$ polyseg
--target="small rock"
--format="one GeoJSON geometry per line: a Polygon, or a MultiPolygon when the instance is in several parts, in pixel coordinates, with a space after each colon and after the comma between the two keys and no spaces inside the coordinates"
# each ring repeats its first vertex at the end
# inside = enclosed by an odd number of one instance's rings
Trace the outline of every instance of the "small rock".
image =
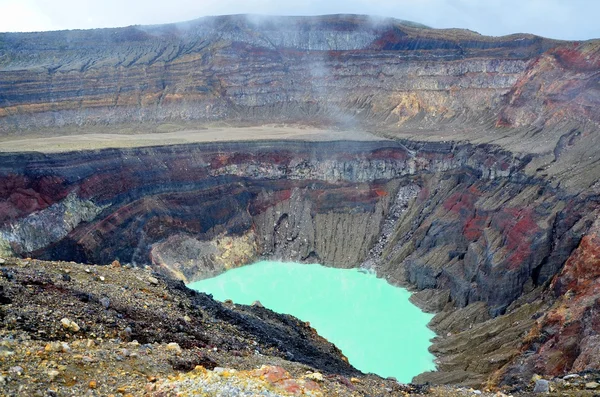
{"type": "Polygon", "coordinates": [[[543,378],[540,375],[536,374],[535,373],[532,377],[530,382],[533,383],[537,382],[539,380],[543,378]]]}
{"type": "Polygon", "coordinates": [[[67,282],[71,281],[71,277],[70,275],[65,273],[65,274],[62,275],[62,280],[67,282]]]}
{"type": "Polygon", "coordinates": [[[536,393],[548,393],[550,390],[550,386],[548,381],[543,379],[539,379],[537,380],[536,380],[533,392],[536,393]]]}
{"type": "Polygon", "coordinates": [[[4,346],[1,346],[0,349],[0,358],[5,358],[11,356],[15,354],[15,352],[4,346]]]}
{"type": "Polygon", "coordinates": [[[350,378],[350,381],[353,383],[361,383],[360,379],[355,377],[351,377],[353,378],[350,378]]]}
{"type": "Polygon", "coordinates": [[[86,273],[90,273],[92,271],[88,268],[86,268],[85,271],[86,273]]]}
{"type": "Polygon", "coordinates": [[[2,258],[0,258],[0,264],[5,264],[6,262],[6,260],[2,258]]]}
{"type": "Polygon", "coordinates": [[[99,276],[99,280],[103,282],[104,280],[105,282],[105,277],[103,276],[99,276]]]}
{"type": "Polygon", "coordinates": [[[157,278],[153,277],[149,277],[148,280],[152,285],[158,285],[159,281],[157,278]]]}
{"type": "Polygon", "coordinates": [[[71,349],[68,343],[64,342],[60,342],[56,341],[57,342],[51,342],[46,345],[44,350],[47,352],[69,352],[71,349]]]}
{"type": "Polygon", "coordinates": [[[183,317],[184,321],[189,322],[191,322],[191,318],[190,317],[186,315],[186,316],[183,317]]]}
{"type": "Polygon", "coordinates": [[[595,382],[589,382],[585,384],[586,389],[595,389],[599,387],[600,385],[599,383],[595,382]]]}
{"type": "Polygon", "coordinates": [[[68,329],[74,332],[78,332],[80,329],[79,325],[73,321],[67,318],[63,318],[62,320],[61,318],[61,323],[63,327],[63,328],[68,329]]]}
{"type": "Polygon", "coordinates": [[[88,385],[89,388],[92,389],[96,389],[97,387],[97,382],[95,380],[91,380],[88,385]]]}
{"type": "Polygon", "coordinates": [[[479,390],[473,390],[473,391],[472,393],[476,395],[480,395],[483,393],[479,390]]]}
{"type": "Polygon", "coordinates": [[[55,378],[59,375],[59,371],[52,369],[47,372],[48,377],[51,382],[55,380],[55,378]]]}
{"type": "Polygon", "coordinates": [[[23,368],[20,366],[14,366],[9,368],[9,373],[19,375],[19,376],[23,374],[23,368]]]}
{"type": "Polygon", "coordinates": [[[61,351],[61,347],[60,342],[53,342],[46,344],[46,345],[44,349],[47,352],[56,352],[61,351]]]}
{"type": "Polygon", "coordinates": [[[121,267],[121,265],[119,261],[118,260],[114,260],[111,264],[111,267],[116,268],[121,267]]]}
{"type": "Polygon", "coordinates": [[[172,351],[173,351],[177,354],[181,354],[182,353],[182,349],[181,348],[177,343],[173,342],[168,344],[167,345],[167,350],[172,351]]]}
{"type": "Polygon", "coordinates": [[[315,381],[323,382],[324,380],[324,378],[322,374],[318,372],[313,372],[315,373],[311,373],[304,376],[304,378],[309,379],[315,381]]]}
{"type": "Polygon", "coordinates": [[[578,378],[581,376],[578,374],[569,374],[565,376],[561,379],[566,380],[568,380],[578,378]]]}
{"type": "Polygon", "coordinates": [[[6,382],[6,377],[1,375],[0,376],[0,385],[4,385],[8,382],[6,382]]]}
{"type": "Polygon", "coordinates": [[[106,297],[104,297],[99,300],[102,305],[105,309],[108,309],[110,306],[110,299],[106,297]]]}
{"type": "Polygon", "coordinates": [[[257,307],[264,308],[264,307],[260,301],[258,300],[257,300],[252,303],[252,306],[257,307]]]}

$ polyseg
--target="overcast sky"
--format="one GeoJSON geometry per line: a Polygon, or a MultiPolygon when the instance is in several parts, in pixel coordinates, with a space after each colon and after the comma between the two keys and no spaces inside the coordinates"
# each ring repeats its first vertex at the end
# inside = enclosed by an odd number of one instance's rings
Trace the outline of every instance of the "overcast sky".
{"type": "Polygon", "coordinates": [[[438,28],[453,27],[466,28],[488,35],[500,35],[522,32],[532,33],[558,39],[579,39],[600,38],[600,0],[305,0],[301,1],[271,0],[48,0],[0,0],[0,31],[34,31],[125,26],[140,24],[154,24],[183,21],[197,18],[202,16],[246,13],[280,15],[312,15],[342,13],[368,14],[414,21],[438,28]]]}

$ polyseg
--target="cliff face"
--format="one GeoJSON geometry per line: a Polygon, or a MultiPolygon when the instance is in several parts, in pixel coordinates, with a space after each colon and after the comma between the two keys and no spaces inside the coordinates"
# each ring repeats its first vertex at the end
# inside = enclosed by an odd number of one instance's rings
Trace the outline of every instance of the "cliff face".
{"type": "Polygon", "coordinates": [[[543,373],[558,375],[568,372],[578,372],[594,370],[600,366],[600,347],[599,340],[600,324],[595,314],[598,309],[600,292],[598,282],[600,276],[598,265],[600,258],[599,221],[594,213],[595,222],[566,262],[561,272],[554,278],[550,287],[558,299],[536,323],[525,339],[522,349],[532,353],[513,363],[506,369],[508,381],[520,380],[534,373],[543,373]]]}
{"type": "MultiPolygon", "coordinates": [[[[2,154],[3,225],[0,229],[4,254],[105,264],[114,260],[152,266],[158,272],[188,281],[207,277],[263,256],[346,267],[366,264],[393,283],[414,286],[424,292],[436,291],[423,306],[442,312],[434,327],[440,334],[471,332],[468,326],[482,322],[486,335],[491,335],[486,322],[518,318],[519,327],[507,326],[517,333],[534,326],[533,319],[541,309],[522,308],[521,297],[543,286],[559,271],[593,220],[591,212],[598,202],[594,195],[575,195],[526,174],[531,157],[520,158],[492,146],[377,141],[361,142],[342,141],[338,142],[289,142],[204,144],[49,154],[2,154]]],[[[501,335],[495,345],[510,350],[499,360],[496,351],[476,358],[464,352],[467,363],[480,362],[476,368],[456,373],[464,361],[439,364],[442,372],[422,377],[422,381],[482,383],[488,375],[517,357],[521,341],[512,333],[501,335]]],[[[448,355],[447,341],[439,340],[435,352],[448,355]]]]}
{"type": "Polygon", "coordinates": [[[489,112],[502,106],[502,96],[512,88],[538,55],[560,43],[529,35],[520,35],[492,38],[466,31],[426,29],[397,21],[356,16],[340,16],[305,18],[269,18],[234,16],[201,19],[183,24],[115,29],[0,35],[0,131],[11,132],[24,128],[56,127],[148,122],[232,120],[259,122],[279,120],[317,123],[394,125],[414,120],[428,124],[457,120],[462,123],[483,120],[495,122],[489,112]]]}
{"type": "Polygon", "coordinates": [[[188,281],[216,274],[264,256],[343,267],[368,266],[391,282],[420,290],[413,298],[422,307],[439,313],[430,325],[439,333],[432,350],[439,355],[439,372],[421,375],[420,381],[468,383],[529,381],[514,374],[535,372],[554,375],[596,367],[597,325],[592,318],[597,292],[593,287],[596,235],[595,221],[600,191],[600,118],[600,47],[597,41],[567,44],[524,34],[493,38],[462,30],[437,30],[398,21],[352,16],[301,18],[268,18],[232,16],[203,19],[182,24],[102,30],[0,35],[0,129],[3,141],[22,142],[22,153],[0,153],[0,250],[1,254],[108,264],[114,260],[152,266],[158,272],[188,281]],[[307,124],[369,132],[390,140],[342,141],[254,141],[142,147],[57,153],[27,153],[27,142],[52,136],[101,132],[103,138],[188,129],[194,134],[218,124],[239,126],[266,122],[307,124]],[[572,322],[563,315],[566,311],[576,313],[572,322]]]}
{"type": "Polygon", "coordinates": [[[177,244],[191,251],[185,261],[194,258],[201,252],[210,253],[206,258],[208,267],[219,266],[225,254],[236,265],[262,254],[289,259],[318,261],[342,267],[356,266],[364,260],[369,249],[377,238],[399,183],[406,183],[408,177],[424,172],[442,172],[466,168],[487,179],[507,175],[519,164],[503,152],[485,164],[486,153],[471,147],[454,148],[452,152],[413,151],[398,143],[383,141],[368,142],[294,143],[260,143],[197,145],[45,155],[38,154],[4,155],[2,161],[5,174],[2,178],[4,187],[2,245],[7,253],[67,258],[92,263],[109,263],[116,257],[124,261],[145,264],[151,261],[177,263],[161,250],[177,244]],[[236,236],[235,246],[246,240],[245,249],[228,250],[226,246],[205,245],[201,241],[218,240],[227,236],[236,236]],[[169,244],[159,243],[170,237],[169,244]]]}
{"type": "Polygon", "coordinates": [[[240,125],[282,122],[368,130],[380,136],[421,141],[465,141],[494,144],[516,153],[537,155],[527,174],[552,180],[575,191],[593,187],[600,169],[597,152],[599,120],[596,110],[600,104],[599,66],[600,48],[598,42],[560,42],[529,35],[515,35],[493,38],[458,29],[438,30],[390,19],[338,15],[306,18],[296,17],[253,17],[243,16],[211,17],[178,24],[81,31],[0,34],[0,129],[4,140],[99,132],[128,134],[193,129],[219,124],[240,125]]]}

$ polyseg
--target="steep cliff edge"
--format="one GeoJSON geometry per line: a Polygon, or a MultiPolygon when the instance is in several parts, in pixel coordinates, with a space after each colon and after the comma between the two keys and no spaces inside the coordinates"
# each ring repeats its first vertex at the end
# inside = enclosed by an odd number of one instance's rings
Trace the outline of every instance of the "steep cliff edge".
{"type": "Polygon", "coordinates": [[[0,129],[6,148],[0,156],[0,250],[2,254],[106,264],[118,258],[123,262],[151,266],[160,273],[189,281],[247,263],[262,255],[341,267],[369,266],[391,282],[417,289],[414,302],[438,314],[431,325],[439,334],[432,349],[439,357],[438,372],[420,375],[419,381],[470,384],[528,382],[518,373],[554,375],[594,368],[598,329],[592,315],[597,294],[588,281],[595,277],[596,218],[600,189],[599,123],[600,95],[600,46],[597,41],[567,44],[524,34],[493,38],[462,30],[435,30],[391,20],[376,20],[355,15],[306,18],[259,18],[234,16],[203,19],[182,24],[102,30],[0,35],[0,129]],[[211,135],[169,147],[169,130],[194,136],[221,126],[241,127],[268,123],[284,136],[288,124],[322,127],[322,131],[282,141],[249,127],[237,142],[210,143],[211,135]],[[89,132],[98,140],[114,139],[115,148],[74,152],[58,146],[89,132]],[[328,130],[351,130],[363,140],[337,140],[328,130]],[[158,136],[152,147],[137,147],[135,137],[142,133],[158,136]],[[29,142],[36,141],[53,153],[27,152],[29,142]],[[564,317],[566,310],[577,314],[573,321],[564,317]]]}
{"type": "Polygon", "coordinates": [[[459,119],[463,122],[489,119],[489,110],[498,107],[501,96],[512,87],[535,58],[560,42],[529,35],[517,35],[500,38],[485,37],[469,31],[425,29],[391,19],[378,19],[362,16],[328,16],[312,18],[230,16],[204,18],[186,23],[157,26],[135,26],[119,29],[18,34],[7,33],[0,36],[0,93],[0,115],[4,132],[37,127],[93,126],[99,124],[232,120],[251,122],[295,121],[350,125],[364,121],[394,125],[412,119],[429,121],[459,119]]]}
{"type": "Polygon", "coordinates": [[[586,194],[575,195],[525,174],[530,157],[520,158],[498,148],[467,145],[377,141],[300,142],[288,141],[203,144],[48,154],[32,153],[2,154],[3,222],[0,232],[4,254],[108,264],[117,258],[126,263],[149,265],[162,274],[189,281],[205,277],[251,262],[260,256],[320,263],[338,267],[353,267],[364,262],[392,283],[417,287],[424,298],[420,305],[441,312],[432,324],[440,335],[456,334],[452,339],[441,335],[433,350],[440,355],[439,372],[421,376],[420,380],[480,385],[493,373],[519,356],[521,340],[548,305],[523,301],[523,297],[544,287],[561,268],[593,220],[592,211],[597,205],[597,196],[586,194]],[[487,355],[473,354],[473,344],[457,343],[477,324],[503,331],[487,355]],[[463,360],[444,359],[463,348],[463,360]],[[506,351],[499,357],[498,346],[506,351]]]}
{"type": "MultiPolygon", "coordinates": [[[[347,15],[306,18],[241,16],[209,17],[178,24],[81,31],[0,34],[0,129],[3,141],[64,135],[107,133],[131,136],[139,133],[181,131],[202,132],[205,127],[289,123],[371,131],[376,135],[420,141],[468,141],[475,144],[492,143],[512,152],[537,155],[527,174],[579,189],[590,189],[599,173],[597,155],[599,117],[595,110],[600,104],[600,42],[561,42],[524,34],[491,38],[460,29],[438,30],[396,20],[347,15]]],[[[245,139],[265,138],[256,131],[245,139]]],[[[165,136],[166,145],[172,138],[165,136]]]]}

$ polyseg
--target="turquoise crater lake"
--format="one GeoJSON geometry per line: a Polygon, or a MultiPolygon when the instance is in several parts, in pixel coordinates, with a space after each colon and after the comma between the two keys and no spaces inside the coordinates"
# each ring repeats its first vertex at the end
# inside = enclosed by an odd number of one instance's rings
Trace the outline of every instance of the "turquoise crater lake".
{"type": "Polygon", "coordinates": [[[427,351],[434,333],[425,326],[433,316],[423,312],[409,302],[410,292],[393,286],[371,274],[367,274],[356,269],[336,269],[319,265],[263,261],[254,264],[230,270],[216,277],[188,284],[191,289],[212,294],[215,299],[222,301],[228,299],[240,304],[250,304],[258,299],[265,307],[277,312],[291,314],[302,320],[310,322],[317,332],[340,348],[351,364],[363,372],[372,372],[384,377],[393,376],[401,382],[410,382],[412,377],[422,372],[434,369],[433,356],[427,351]]]}

